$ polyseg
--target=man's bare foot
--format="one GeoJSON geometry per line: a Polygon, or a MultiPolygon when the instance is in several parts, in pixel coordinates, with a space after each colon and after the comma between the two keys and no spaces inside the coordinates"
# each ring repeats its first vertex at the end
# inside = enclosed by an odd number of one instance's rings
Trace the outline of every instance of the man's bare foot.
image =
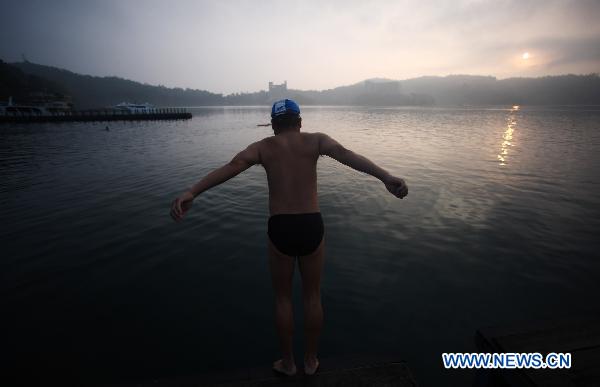
{"type": "Polygon", "coordinates": [[[304,371],[306,375],[314,375],[318,369],[319,367],[319,362],[317,358],[312,358],[314,359],[308,359],[304,361],[304,371]]]}
{"type": "Polygon", "coordinates": [[[281,373],[287,376],[293,376],[296,374],[297,370],[295,364],[291,363],[292,364],[287,364],[282,360],[284,359],[276,360],[273,364],[273,370],[277,372],[281,373]]]}

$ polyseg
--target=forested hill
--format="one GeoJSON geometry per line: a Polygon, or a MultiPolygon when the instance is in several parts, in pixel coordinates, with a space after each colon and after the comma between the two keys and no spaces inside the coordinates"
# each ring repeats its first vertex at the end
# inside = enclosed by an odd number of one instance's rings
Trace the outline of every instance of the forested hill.
{"type": "Polygon", "coordinates": [[[7,95],[19,96],[37,88],[71,95],[76,109],[93,108],[112,106],[123,101],[134,102],[148,102],[158,106],[247,105],[268,105],[275,99],[285,97],[297,99],[300,104],[322,105],[405,106],[415,105],[424,106],[533,105],[600,105],[600,78],[598,74],[549,76],[536,78],[512,78],[499,80],[490,76],[454,75],[442,77],[430,76],[398,81],[383,79],[374,79],[322,91],[289,90],[283,95],[272,95],[265,91],[225,95],[202,90],[174,88],[144,84],[116,77],[100,77],[77,74],[67,70],[26,62],[7,64],[0,61],[0,97],[7,95]]]}
{"type": "Polygon", "coordinates": [[[42,91],[50,93],[57,93],[62,94],[66,93],[65,89],[58,84],[41,77],[27,73],[16,67],[6,63],[0,60],[0,102],[7,102],[8,98],[11,97],[16,100],[25,99],[31,93],[42,91]]]}
{"type": "Polygon", "coordinates": [[[124,101],[133,102],[148,102],[157,106],[181,106],[218,105],[222,104],[222,95],[208,92],[209,91],[175,88],[169,88],[162,86],[155,86],[115,77],[99,77],[74,73],[70,71],[53,67],[36,64],[29,62],[12,63],[17,68],[28,74],[34,75],[54,82],[62,86],[68,95],[72,97],[76,109],[89,108],[108,107],[124,101]]]}

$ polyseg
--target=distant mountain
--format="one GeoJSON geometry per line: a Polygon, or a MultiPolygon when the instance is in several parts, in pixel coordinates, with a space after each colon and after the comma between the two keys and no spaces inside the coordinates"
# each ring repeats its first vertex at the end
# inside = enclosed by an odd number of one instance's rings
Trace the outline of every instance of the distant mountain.
{"type": "Polygon", "coordinates": [[[600,105],[600,78],[597,73],[588,75],[571,75],[549,76],[537,78],[511,78],[500,80],[490,76],[453,75],[444,77],[423,77],[402,81],[402,90],[406,93],[421,93],[433,96],[437,105],[492,105],[513,104],[536,105],[600,105]]]}
{"type": "Polygon", "coordinates": [[[7,64],[0,61],[0,96],[23,94],[36,88],[70,94],[77,109],[112,106],[122,101],[137,102],[148,102],[158,106],[245,105],[269,105],[274,99],[284,97],[296,99],[300,104],[315,105],[407,106],[445,106],[510,105],[600,105],[600,78],[598,74],[549,76],[537,78],[512,78],[499,80],[491,76],[453,75],[443,77],[428,76],[399,81],[381,78],[374,78],[354,84],[321,91],[288,89],[284,95],[260,91],[252,93],[217,94],[202,90],[174,88],[144,84],[116,77],[100,77],[77,74],[63,69],[26,62],[7,64]]]}
{"type": "Polygon", "coordinates": [[[8,64],[0,60],[0,102],[7,102],[8,98],[12,97],[16,100],[23,100],[29,97],[30,93],[43,92],[50,94],[65,94],[66,90],[60,85],[55,82],[50,81],[44,78],[26,73],[21,70],[17,67],[8,64]]]}
{"type": "Polygon", "coordinates": [[[51,81],[62,86],[66,92],[72,97],[74,104],[77,109],[108,107],[124,101],[133,102],[148,102],[158,106],[181,106],[218,105],[223,103],[221,94],[215,94],[208,91],[176,88],[169,88],[162,86],[155,86],[115,77],[100,77],[77,74],[67,70],[26,62],[12,63],[12,65],[23,72],[51,81]]]}
{"type": "Polygon", "coordinates": [[[597,73],[588,75],[566,75],[535,78],[512,78],[499,80],[491,76],[453,75],[443,77],[429,76],[399,81],[377,79],[360,82],[356,84],[323,91],[294,91],[311,103],[384,106],[413,105],[459,106],[504,105],[524,104],[529,105],[600,105],[600,78],[597,73]]]}

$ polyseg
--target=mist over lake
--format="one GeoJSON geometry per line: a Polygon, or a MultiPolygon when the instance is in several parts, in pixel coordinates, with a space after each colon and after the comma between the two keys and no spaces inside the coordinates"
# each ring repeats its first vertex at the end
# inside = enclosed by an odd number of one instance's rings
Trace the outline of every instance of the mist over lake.
{"type": "MultiPolygon", "coordinates": [[[[16,350],[9,366],[16,370],[52,375],[71,375],[93,381],[144,380],[269,365],[278,350],[273,324],[272,293],[267,258],[268,193],[265,172],[259,165],[199,196],[184,222],[175,224],[169,216],[170,201],[180,192],[252,142],[272,134],[271,128],[255,126],[269,121],[268,107],[191,108],[194,118],[186,121],[132,122],[98,123],[5,125],[0,128],[1,205],[3,258],[0,263],[3,316],[9,332],[5,345],[16,350]]],[[[402,201],[391,196],[380,182],[323,156],[318,163],[320,208],[325,222],[325,266],[322,286],[325,321],[320,357],[325,358],[348,354],[389,353],[407,361],[421,385],[471,384],[471,371],[444,371],[440,365],[441,352],[475,352],[474,333],[478,327],[593,313],[600,291],[600,239],[600,112],[597,108],[512,108],[506,106],[474,109],[330,107],[304,107],[302,131],[326,133],[406,180],[410,193],[402,201]]],[[[302,332],[302,304],[296,301],[296,332],[302,332]]],[[[294,292],[299,302],[300,281],[296,275],[294,292]]],[[[302,340],[298,334],[296,348],[301,359],[302,340]]]]}

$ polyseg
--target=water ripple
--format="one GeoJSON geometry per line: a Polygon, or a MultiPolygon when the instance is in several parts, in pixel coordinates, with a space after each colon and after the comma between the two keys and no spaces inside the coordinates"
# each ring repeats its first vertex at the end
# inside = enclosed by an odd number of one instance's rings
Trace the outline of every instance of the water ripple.
{"type": "MultiPolygon", "coordinates": [[[[435,332],[439,345],[456,350],[470,346],[473,330],[503,316],[503,320],[552,317],[558,308],[565,314],[589,311],[589,295],[600,294],[599,278],[600,182],[600,112],[527,109],[448,109],[307,107],[302,111],[305,130],[325,132],[407,180],[410,194],[402,201],[390,196],[380,182],[325,157],[318,164],[320,203],[326,226],[326,259],[323,289],[329,321],[341,321],[350,316],[372,333],[359,344],[374,351],[399,342],[406,354],[439,353],[434,345],[411,339],[435,332]]],[[[123,349],[125,354],[139,361],[130,364],[130,375],[143,372],[150,363],[156,375],[172,372],[158,353],[175,353],[169,335],[188,331],[178,360],[187,365],[185,359],[231,361],[223,344],[233,337],[268,342],[273,337],[260,318],[270,318],[269,278],[266,251],[267,192],[265,172],[256,166],[224,185],[200,195],[183,223],[173,224],[168,214],[172,198],[212,169],[224,163],[247,144],[270,134],[269,128],[256,128],[268,118],[268,108],[193,108],[194,118],[188,121],[111,123],[108,133],[103,124],[17,125],[0,127],[1,208],[3,257],[1,263],[3,308],[7,315],[36,315],[36,321],[62,333],[67,327],[81,337],[99,329],[98,314],[108,326],[121,327],[123,333],[100,332],[95,344],[104,348],[121,347],[119,339],[128,335],[159,341],[155,350],[123,349]],[[249,313],[243,325],[237,311],[249,313]],[[154,326],[137,322],[165,321],[154,326]]],[[[328,329],[323,346],[331,353],[357,350],[352,323],[346,323],[348,330],[328,329]]],[[[29,336],[26,325],[13,324],[14,340],[54,342],[49,337],[29,336]]],[[[65,333],[56,337],[70,344],[75,352],[90,357],[89,348],[65,333]]],[[[240,358],[271,358],[269,347],[256,356],[247,345],[240,358]]],[[[417,370],[424,369],[428,361],[424,355],[413,360],[417,370]]],[[[201,372],[191,366],[179,365],[179,373],[201,372]]]]}

